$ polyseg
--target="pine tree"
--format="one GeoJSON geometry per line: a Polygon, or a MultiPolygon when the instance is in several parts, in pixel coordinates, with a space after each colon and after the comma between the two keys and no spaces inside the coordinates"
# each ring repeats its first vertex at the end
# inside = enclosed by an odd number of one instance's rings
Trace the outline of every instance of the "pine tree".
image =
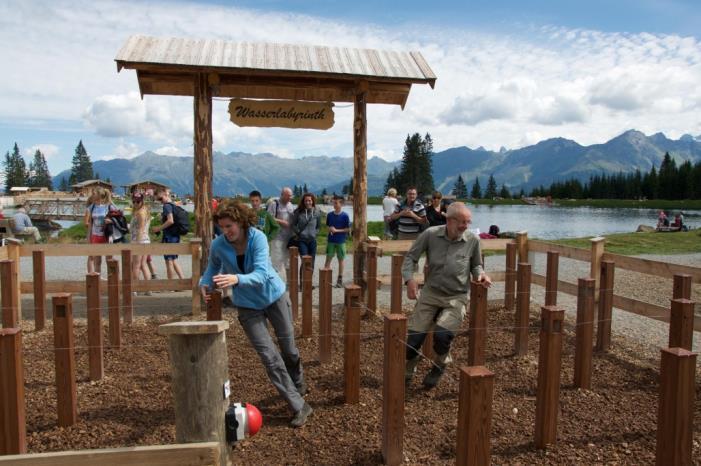
{"type": "Polygon", "coordinates": [[[6,153],[4,162],[5,190],[8,195],[12,187],[28,186],[28,173],[24,159],[20,153],[17,143],[15,142],[12,153],[8,152],[6,153]]]}
{"type": "Polygon", "coordinates": [[[492,199],[496,197],[497,195],[497,184],[492,174],[490,174],[490,175],[484,196],[487,199],[492,199]]]}
{"type": "Polygon", "coordinates": [[[473,184],[471,192],[470,197],[476,199],[480,199],[482,198],[482,194],[480,185],[478,177],[475,178],[475,183],[473,184]]]}
{"type": "Polygon", "coordinates": [[[81,140],[76,148],[72,159],[72,163],[70,179],[70,183],[73,184],[92,179],[94,178],[92,163],[88,154],[81,140]]]}
{"type": "Polygon", "coordinates": [[[658,180],[659,178],[659,198],[664,199],[677,199],[678,187],[677,172],[676,162],[670,156],[669,152],[666,152],[659,169],[658,180]]]}
{"type": "Polygon", "coordinates": [[[51,190],[52,186],[52,181],[46,160],[42,152],[38,148],[34,154],[34,158],[30,165],[30,173],[32,173],[32,177],[29,181],[29,186],[34,187],[45,187],[51,190]]]}
{"type": "Polygon", "coordinates": [[[467,187],[460,173],[459,174],[452,191],[452,194],[456,196],[457,199],[467,199],[467,187]]]}
{"type": "Polygon", "coordinates": [[[302,190],[303,194],[309,192],[308,189],[307,185],[305,182],[302,190]]]}
{"type": "Polygon", "coordinates": [[[499,193],[499,197],[504,198],[502,199],[507,199],[511,198],[511,194],[505,184],[502,184],[502,186],[499,193]]]}
{"type": "Polygon", "coordinates": [[[411,186],[417,187],[417,192],[425,194],[434,191],[434,183],[432,173],[433,142],[430,134],[426,134],[425,139],[418,133],[406,137],[401,168],[397,174],[393,174],[393,178],[394,186],[387,187],[394,187],[400,192],[405,192],[411,186]]]}
{"type": "Polygon", "coordinates": [[[95,172],[94,177],[94,179],[100,180],[101,178],[99,172],[95,172]]]}

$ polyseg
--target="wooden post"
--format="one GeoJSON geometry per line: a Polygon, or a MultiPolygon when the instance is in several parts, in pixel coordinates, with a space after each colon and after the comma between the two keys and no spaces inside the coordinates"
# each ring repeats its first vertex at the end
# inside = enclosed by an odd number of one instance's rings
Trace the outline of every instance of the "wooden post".
{"type": "Polygon", "coordinates": [[[530,300],[531,276],[531,264],[521,262],[518,266],[517,294],[516,301],[515,326],[515,342],[514,347],[516,356],[522,356],[526,354],[528,350],[528,338],[529,322],[530,300]]]}
{"type": "Polygon", "coordinates": [[[692,347],[694,326],[694,302],[687,299],[672,299],[671,304],[669,339],[669,348],[679,347],[691,351],[692,347]]]}
{"type": "Polygon", "coordinates": [[[595,281],[591,278],[579,278],[578,283],[577,316],[576,343],[574,367],[574,386],[579,388],[590,389],[591,385],[592,363],[594,324],[594,301],[595,281]]]}
{"type": "Polygon", "coordinates": [[[302,282],[303,286],[302,295],[302,337],[311,337],[313,332],[312,296],[312,285],[313,265],[311,256],[302,256],[302,282]]]}
{"type": "Polygon", "coordinates": [[[211,291],[210,295],[210,299],[207,304],[206,315],[207,321],[218,321],[222,320],[222,303],[223,293],[221,289],[216,289],[211,291]]]}
{"type": "Polygon", "coordinates": [[[16,294],[16,288],[14,282],[15,277],[13,272],[14,264],[12,260],[2,260],[0,263],[0,296],[2,311],[2,324],[3,328],[19,328],[19,321],[18,310],[15,306],[16,301],[13,296],[16,294]]]}
{"type": "Polygon", "coordinates": [[[557,437],[557,426],[559,402],[562,338],[564,311],[552,306],[542,306],[540,339],[536,403],[535,426],[535,447],[542,449],[548,444],[555,444],[557,437]]]}
{"type": "Polygon", "coordinates": [[[229,386],[227,349],[225,331],[229,326],[227,321],[192,321],[171,323],[159,326],[159,334],[168,336],[171,367],[171,380],[175,411],[176,443],[191,443],[213,441],[220,443],[220,465],[226,465],[228,460],[224,419],[226,410],[229,404],[229,386]]]}
{"type": "Polygon", "coordinates": [[[12,296],[12,301],[18,325],[22,322],[21,295],[20,272],[21,257],[20,256],[20,245],[15,243],[10,243],[6,245],[8,256],[8,260],[12,261],[13,265],[11,270],[12,282],[14,289],[12,296]]]}
{"type": "Polygon", "coordinates": [[[320,363],[326,363],[331,360],[332,352],[332,268],[322,268],[319,272],[319,359],[320,363]]]}
{"type": "Polygon", "coordinates": [[[42,250],[32,251],[33,269],[33,275],[34,307],[35,329],[37,331],[43,330],[45,326],[46,304],[46,292],[45,269],[45,252],[42,250]]]}
{"type": "Polygon", "coordinates": [[[673,280],[673,294],[672,299],[691,299],[691,295],[692,279],[691,275],[685,274],[675,274],[673,280]]]}
{"type": "Polygon", "coordinates": [[[202,312],[202,301],[200,291],[199,281],[201,277],[201,263],[202,249],[201,244],[202,242],[200,238],[191,238],[190,241],[191,259],[192,278],[192,316],[200,316],[202,312]]]}
{"type": "Polygon", "coordinates": [[[601,266],[600,293],[595,290],[595,296],[598,296],[598,315],[597,336],[596,351],[606,351],[610,348],[611,342],[612,313],[613,303],[613,295],[615,264],[611,261],[602,261],[601,266]]]}
{"type": "Polygon", "coordinates": [[[125,324],[131,324],[133,321],[133,308],[132,285],[132,255],[131,250],[126,249],[121,251],[122,261],[122,308],[123,319],[125,324]]]}
{"type": "Polygon", "coordinates": [[[289,263],[288,286],[292,311],[293,320],[295,322],[298,316],[299,298],[298,291],[299,293],[299,253],[297,247],[289,247],[289,263]]]}
{"type": "Polygon", "coordinates": [[[369,312],[376,313],[377,311],[377,273],[378,247],[376,243],[368,242],[367,245],[366,257],[367,275],[367,300],[366,305],[369,312]]]}
{"type": "Polygon", "coordinates": [[[511,313],[514,309],[515,296],[516,280],[516,267],[517,243],[507,243],[506,248],[505,286],[504,304],[507,311],[511,313]]]}
{"type": "Polygon", "coordinates": [[[194,161],[193,165],[194,193],[196,236],[201,239],[202,250],[200,260],[200,270],[206,269],[213,232],[213,223],[211,206],[212,194],[212,91],[209,79],[216,80],[215,75],[209,75],[205,73],[197,73],[194,78],[194,161]]]}
{"type": "Polygon", "coordinates": [[[354,251],[353,256],[353,282],[357,285],[361,285],[363,280],[364,256],[360,248],[367,239],[367,219],[366,215],[367,195],[367,109],[368,81],[359,81],[354,104],[353,138],[354,152],[353,193],[353,214],[352,235],[354,251]]]}
{"type": "Polygon", "coordinates": [[[518,263],[528,263],[528,240],[527,231],[521,231],[516,233],[516,243],[518,251],[518,263]]]}
{"type": "Polygon", "coordinates": [[[17,454],[26,453],[26,432],[25,409],[24,376],[22,358],[22,337],[20,328],[2,328],[0,332],[0,376],[0,427],[0,455],[17,454]]]}
{"type": "Polygon", "coordinates": [[[77,423],[76,372],[73,326],[72,299],[70,294],[60,293],[52,297],[54,329],[55,365],[56,377],[58,425],[62,427],[67,427],[77,423]]]}
{"type": "Polygon", "coordinates": [[[384,317],[384,347],[382,417],[382,454],[385,465],[397,465],[403,463],[404,406],[405,398],[404,370],[406,358],[406,349],[404,342],[407,332],[407,320],[405,316],[396,314],[391,314],[384,317]]]}
{"type": "Polygon", "coordinates": [[[456,465],[460,466],[475,465],[489,465],[491,453],[490,438],[491,433],[492,407],[494,380],[494,373],[483,366],[474,366],[470,367],[462,367],[460,371],[460,380],[456,455],[456,465]]]}
{"type": "Polygon", "coordinates": [[[546,279],[545,292],[545,306],[553,306],[557,304],[558,277],[559,259],[559,253],[554,251],[548,251],[547,254],[546,279]]]}
{"type": "Polygon", "coordinates": [[[121,326],[119,310],[119,265],[116,259],[107,259],[108,275],[108,305],[109,327],[109,332],[110,346],[113,348],[119,348],[121,345],[121,326]]]}
{"type": "Polygon", "coordinates": [[[360,371],[360,326],[361,304],[360,300],[361,296],[361,288],[357,285],[345,285],[345,318],[344,341],[344,392],[346,404],[359,403],[360,371]]]}
{"type": "Polygon", "coordinates": [[[692,455],[693,421],[695,398],[695,371],[697,354],[681,348],[669,348],[661,350],[661,362],[657,430],[656,457],[656,466],[665,466],[690,465],[694,463],[692,455]]]}
{"type": "Polygon", "coordinates": [[[94,381],[102,379],[104,375],[103,360],[103,332],[101,318],[100,293],[100,273],[90,273],[86,275],[86,299],[89,355],[89,366],[90,380],[94,381]]]}
{"type": "Polygon", "coordinates": [[[470,286],[470,313],[468,334],[469,338],[468,347],[468,366],[481,366],[485,364],[486,358],[487,312],[487,288],[477,282],[471,281],[470,286]]]}
{"type": "Polygon", "coordinates": [[[402,296],[403,280],[401,271],[404,259],[403,254],[393,254],[391,261],[391,299],[390,312],[396,314],[402,314],[402,296]]]}
{"type": "Polygon", "coordinates": [[[605,237],[595,237],[590,240],[591,244],[590,267],[590,277],[595,279],[595,300],[598,302],[600,298],[599,295],[599,291],[601,284],[599,275],[601,268],[601,263],[605,246],[605,237]]]}

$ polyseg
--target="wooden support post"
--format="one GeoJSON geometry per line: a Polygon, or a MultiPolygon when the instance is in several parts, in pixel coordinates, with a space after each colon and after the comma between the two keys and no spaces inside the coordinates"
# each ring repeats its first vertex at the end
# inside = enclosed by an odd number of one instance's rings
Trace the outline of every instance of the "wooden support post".
{"type": "Polygon", "coordinates": [[[657,425],[656,460],[656,466],[673,466],[690,465],[694,463],[692,455],[693,422],[695,399],[695,371],[697,354],[681,348],[668,348],[661,350],[661,360],[659,397],[657,425]]]}
{"type": "Polygon", "coordinates": [[[426,359],[433,360],[434,358],[434,330],[428,330],[424,341],[422,345],[422,351],[423,355],[426,359]]]}
{"type": "Polygon", "coordinates": [[[577,318],[575,359],[574,364],[574,386],[578,388],[591,389],[592,362],[594,325],[594,310],[595,302],[594,298],[595,282],[593,278],[579,278],[578,283],[577,318]]]}
{"type": "Polygon", "coordinates": [[[691,299],[692,278],[691,275],[685,274],[675,274],[673,280],[673,294],[672,299],[691,299]]]}
{"type": "Polygon", "coordinates": [[[515,339],[514,350],[516,356],[522,356],[526,354],[528,350],[528,338],[530,306],[531,270],[531,264],[521,262],[518,266],[517,293],[516,302],[515,325],[515,339]]]}
{"type": "Polygon", "coordinates": [[[692,349],[694,322],[694,302],[687,299],[672,299],[671,304],[669,339],[669,348],[679,347],[691,351],[692,349]]]}
{"type": "Polygon", "coordinates": [[[2,328],[0,332],[0,376],[0,428],[0,455],[18,454],[26,453],[26,432],[25,409],[24,377],[22,357],[22,337],[20,328],[2,328]]]}
{"type": "Polygon", "coordinates": [[[311,337],[313,333],[312,295],[312,286],[313,264],[311,256],[302,256],[302,283],[303,287],[302,292],[302,337],[311,337]]]}
{"type": "Polygon", "coordinates": [[[62,427],[67,427],[77,423],[76,373],[72,305],[72,298],[70,294],[62,293],[53,296],[52,301],[54,328],[55,365],[56,377],[58,425],[62,427]]]}
{"type": "Polygon", "coordinates": [[[601,261],[601,268],[600,290],[595,290],[595,296],[598,296],[598,315],[597,336],[596,351],[606,351],[610,348],[611,342],[612,313],[613,303],[613,294],[615,266],[613,261],[601,261]]]}
{"type": "Polygon", "coordinates": [[[352,237],[354,249],[353,258],[353,282],[357,285],[362,285],[364,268],[364,256],[360,248],[367,239],[367,218],[366,214],[367,198],[367,107],[368,81],[359,81],[355,97],[354,106],[353,138],[354,154],[353,189],[353,212],[352,237]]]}
{"type": "Polygon", "coordinates": [[[109,332],[110,346],[113,348],[119,348],[121,345],[121,326],[119,310],[119,265],[116,259],[107,259],[108,275],[108,304],[109,332]]]}
{"type": "Polygon", "coordinates": [[[504,304],[507,311],[511,313],[514,309],[516,285],[516,267],[517,243],[507,243],[506,248],[505,284],[504,304]]]}
{"type": "Polygon", "coordinates": [[[12,260],[2,260],[0,263],[0,296],[2,312],[2,328],[19,328],[19,321],[18,310],[15,306],[16,301],[13,297],[17,291],[14,282],[15,277],[13,272],[14,264],[12,260]]]}
{"type": "Polygon", "coordinates": [[[89,355],[89,366],[90,380],[94,381],[102,379],[104,375],[103,360],[103,333],[101,317],[100,294],[100,273],[90,273],[86,275],[86,299],[89,355]]]}
{"type": "Polygon", "coordinates": [[[468,349],[468,366],[481,366],[485,364],[486,360],[487,313],[487,288],[477,282],[471,281],[470,286],[470,311],[468,335],[469,336],[468,349]]]}
{"type": "Polygon", "coordinates": [[[228,321],[200,321],[176,322],[159,326],[159,334],[168,336],[171,367],[171,380],[175,411],[176,443],[190,443],[214,441],[220,444],[220,465],[228,465],[228,448],[226,444],[225,424],[224,419],[226,410],[229,405],[228,376],[229,372],[225,331],[229,326],[228,321]]]}
{"type": "Polygon", "coordinates": [[[403,280],[401,271],[404,259],[403,254],[393,254],[391,260],[391,297],[390,312],[396,314],[402,314],[402,296],[403,280]]]}
{"type": "Polygon", "coordinates": [[[332,352],[332,268],[321,268],[319,274],[319,359],[320,363],[326,363],[331,360],[332,352]]]}
{"type": "Polygon", "coordinates": [[[191,259],[192,278],[192,316],[200,316],[202,312],[202,300],[200,290],[199,281],[201,277],[201,257],[202,253],[201,238],[191,238],[190,241],[191,259]]]}
{"type": "Polygon", "coordinates": [[[208,303],[207,302],[206,315],[207,321],[218,321],[222,320],[222,303],[223,293],[221,289],[216,289],[211,291],[210,295],[210,299],[208,303]]]}
{"type": "Polygon", "coordinates": [[[345,318],[344,341],[344,392],[346,404],[359,403],[360,371],[360,334],[361,296],[361,288],[357,285],[345,285],[345,318]]]}
{"type": "Polygon", "coordinates": [[[299,298],[299,251],[297,247],[289,247],[289,263],[288,286],[292,311],[293,321],[296,321],[298,316],[299,298]]]}
{"type": "Polygon", "coordinates": [[[131,324],[133,321],[133,306],[132,283],[132,257],[131,250],[126,249],[121,251],[122,261],[122,310],[123,320],[125,324],[131,324]]]}
{"type": "Polygon", "coordinates": [[[558,277],[559,259],[559,253],[554,251],[548,251],[547,254],[546,277],[545,292],[545,306],[553,306],[557,304],[558,277]]]}
{"type": "Polygon", "coordinates": [[[542,309],[536,398],[535,431],[535,447],[542,449],[548,444],[555,444],[557,439],[557,425],[559,404],[562,338],[564,311],[552,306],[543,306],[542,309]]]}
{"type": "Polygon", "coordinates": [[[12,261],[13,265],[11,270],[12,282],[14,289],[12,296],[13,310],[14,308],[18,326],[22,321],[21,297],[20,266],[21,261],[20,254],[20,245],[15,243],[11,243],[4,246],[7,248],[8,256],[7,254],[8,260],[12,261]]]}
{"type": "Polygon", "coordinates": [[[197,73],[194,77],[194,129],[194,159],[193,166],[194,196],[196,235],[201,241],[202,250],[200,260],[200,270],[206,269],[213,232],[212,203],[212,160],[213,156],[212,147],[212,88],[209,81],[214,76],[206,73],[197,73]]]}
{"type": "Polygon", "coordinates": [[[43,330],[45,326],[46,304],[46,292],[45,269],[45,252],[42,250],[32,251],[33,269],[33,275],[34,307],[35,329],[37,331],[43,330]]]}
{"type": "Polygon", "coordinates": [[[595,299],[597,303],[600,299],[599,290],[601,286],[600,277],[601,264],[605,246],[605,237],[595,237],[590,240],[591,244],[590,267],[590,277],[595,279],[595,299]]]}
{"type": "Polygon", "coordinates": [[[527,231],[516,232],[516,242],[518,253],[518,263],[528,263],[528,240],[527,231]]]}
{"type": "Polygon", "coordinates": [[[377,271],[378,247],[376,243],[368,242],[367,245],[366,257],[367,277],[367,293],[366,304],[368,312],[377,313],[377,291],[378,287],[377,282],[377,271]]]}
{"type": "Polygon", "coordinates": [[[456,456],[456,465],[460,466],[477,465],[490,465],[491,445],[490,441],[492,414],[492,407],[494,380],[494,373],[483,366],[473,366],[471,367],[462,367],[460,371],[460,380],[456,456]]]}
{"type": "Polygon", "coordinates": [[[382,454],[385,465],[397,465],[403,463],[404,406],[405,396],[404,372],[406,349],[404,342],[407,332],[407,320],[405,316],[396,314],[391,314],[384,317],[384,345],[382,419],[382,454]]]}

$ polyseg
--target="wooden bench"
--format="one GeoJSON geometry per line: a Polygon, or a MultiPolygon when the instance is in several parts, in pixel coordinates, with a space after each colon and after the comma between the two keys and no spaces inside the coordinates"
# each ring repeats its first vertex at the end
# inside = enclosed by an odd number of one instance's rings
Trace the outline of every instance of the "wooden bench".
{"type": "Polygon", "coordinates": [[[14,239],[18,239],[28,243],[34,243],[34,237],[32,233],[16,233],[14,230],[15,226],[15,222],[14,218],[4,218],[0,220],[0,238],[5,239],[9,238],[14,239]]]}

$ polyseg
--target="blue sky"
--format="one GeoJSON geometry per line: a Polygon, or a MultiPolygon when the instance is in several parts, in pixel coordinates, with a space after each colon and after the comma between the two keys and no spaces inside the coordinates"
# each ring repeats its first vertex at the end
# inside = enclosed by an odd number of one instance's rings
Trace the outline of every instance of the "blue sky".
{"type": "MultiPolygon", "coordinates": [[[[650,134],[660,131],[675,139],[685,133],[701,136],[701,64],[700,9],[690,1],[501,1],[486,2],[288,1],[264,0],[232,2],[77,0],[11,0],[0,3],[0,57],[5,68],[0,75],[0,151],[10,150],[16,140],[28,159],[37,147],[46,154],[52,174],[69,167],[74,148],[81,138],[93,160],[135,156],[149,149],[174,157],[192,154],[192,104],[189,98],[149,96],[141,101],[134,71],[117,72],[113,59],[130,34],[296,43],[421,51],[439,78],[435,89],[415,85],[405,110],[389,106],[372,106],[369,110],[368,154],[391,160],[400,158],[404,137],[410,132],[432,133],[437,151],[458,145],[517,148],[551,137],[566,137],[584,144],[601,143],[632,127],[650,134]]],[[[313,155],[350,156],[352,152],[352,107],[337,105],[335,127],[326,132],[279,129],[238,128],[229,122],[224,100],[214,106],[214,148],[221,151],[270,152],[289,158],[313,155]]]]}

